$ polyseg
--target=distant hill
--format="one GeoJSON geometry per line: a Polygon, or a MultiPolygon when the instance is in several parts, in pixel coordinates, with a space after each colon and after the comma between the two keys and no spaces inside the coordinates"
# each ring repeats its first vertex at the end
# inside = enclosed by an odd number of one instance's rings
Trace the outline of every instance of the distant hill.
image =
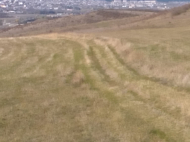
{"type": "Polygon", "coordinates": [[[98,10],[100,11],[95,11],[84,15],[68,16],[67,16],[60,18],[50,20],[46,19],[43,20],[38,22],[39,21],[32,22],[32,23],[21,26],[5,29],[2,31],[0,31],[0,36],[15,36],[37,34],[56,32],[74,31],[78,30],[91,28],[98,27],[92,24],[100,24],[100,27],[107,27],[107,25],[113,24],[113,27],[115,22],[110,22],[108,21],[117,20],[124,24],[134,22],[138,20],[141,20],[146,17],[154,13],[156,13],[159,11],[152,11],[130,10],[98,10]],[[124,19],[121,22],[120,19],[124,19]],[[108,22],[104,24],[103,22],[108,22]]]}

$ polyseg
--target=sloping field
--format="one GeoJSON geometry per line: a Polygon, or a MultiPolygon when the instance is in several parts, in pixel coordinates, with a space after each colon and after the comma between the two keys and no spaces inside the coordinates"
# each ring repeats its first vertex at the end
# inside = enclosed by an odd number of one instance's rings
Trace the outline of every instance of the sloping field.
{"type": "Polygon", "coordinates": [[[65,17],[66,21],[59,19],[55,21],[44,22],[11,29],[3,32],[0,36],[12,36],[27,35],[26,37],[0,38],[0,142],[190,142],[190,43],[189,39],[190,35],[190,14],[189,5],[174,9],[170,11],[157,14],[135,16],[140,14],[135,11],[132,16],[130,12],[123,11],[119,11],[119,16],[117,11],[102,11],[93,13],[86,15],[73,17],[65,17]],[[75,31],[79,33],[66,33],[29,36],[30,35],[41,33],[47,33],[47,29],[52,32],[75,31]],[[83,17],[83,21],[79,18],[83,17]]]}
{"type": "MultiPolygon", "coordinates": [[[[190,91],[190,57],[189,59],[190,51],[190,44],[189,40],[190,34],[190,10],[184,10],[180,7],[169,11],[169,12],[150,19],[144,20],[112,30],[94,31],[89,31],[89,33],[95,34],[97,37],[102,36],[109,38],[116,38],[120,40],[121,44],[115,44],[115,49],[117,52],[123,59],[129,65],[140,74],[153,78],[161,83],[169,86],[173,86],[179,89],[190,91]],[[173,15],[173,13],[180,13],[177,15],[173,15]]],[[[183,7],[189,8],[189,5],[183,7]]]]}
{"type": "Polygon", "coordinates": [[[96,37],[87,35],[67,34],[52,34],[29,37],[11,38],[0,39],[0,106],[0,141],[4,142],[96,142],[188,142],[190,139],[190,100],[189,91],[185,89],[180,89],[172,85],[165,84],[161,81],[153,77],[142,74],[137,70],[134,70],[121,54],[122,49],[130,49],[133,44],[132,40],[122,40],[118,38],[96,37]]]}

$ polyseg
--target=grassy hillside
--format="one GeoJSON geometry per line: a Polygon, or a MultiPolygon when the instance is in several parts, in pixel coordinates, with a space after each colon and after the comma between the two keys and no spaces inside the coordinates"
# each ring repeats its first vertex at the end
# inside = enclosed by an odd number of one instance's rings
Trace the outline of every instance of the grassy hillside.
{"type": "Polygon", "coordinates": [[[117,26],[119,21],[121,20],[123,24],[132,23],[132,22],[141,20],[153,14],[155,14],[159,11],[140,11],[120,10],[98,10],[100,11],[96,11],[83,15],[67,16],[60,18],[49,20],[45,20],[34,22],[33,23],[22,26],[13,27],[13,28],[4,29],[0,31],[0,37],[8,37],[29,35],[33,35],[49,33],[56,32],[67,32],[90,29],[99,28],[103,28],[117,26]],[[117,22],[114,21],[116,20],[117,22]]]}
{"type": "MultiPolygon", "coordinates": [[[[190,98],[188,90],[179,90],[175,87],[166,85],[161,82],[149,77],[142,75],[130,67],[117,52],[115,46],[121,47],[122,43],[118,39],[100,38],[72,35],[74,34],[67,34],[65,35],[55,35],[20,38],[1,39],[0,73],[0,83],[1,87],[0,92],[1,97],[0,106],[0,138],[2,142],[13,141],[17,141],[21,142],[28,141],[47,141],[51,142],[56,141],[105,141],[109,142],[120,141],[142,142],[157,141],[169,142],[188,141],[190,130],[188,126],[189,122],[189,100],[190,98]]],[[[127,43],[123,45],[129,49],[131,45],[127,43]]]]}
{"type": "MultiPolygon", "coordinates": [[[[99,31],[95,32],[96,36],[103,36],[108,37],[115,38],[119,39],[122,45],[121,46],[116,48],[116,50],[122,57],[132,68],[136,70],[140,73],[146,76],[158,79],[165,84],[176,87],[185,89],[190,91],[190,80],[189,76],[190,68],[190,60],[189,56],[190,52],[189,32],[190,26],[189,27],[190,19],[190,10],[186,10],[188,11],[174,16],[172,13],[177,10],[181,11],[181,7],[178,9],[173,9],[174,11],[152,18],[153,19],[144,20],[118,28],[113,30],[109,30],[99,31]],[[131,46],[127,47],[124,45],[126,43],[131,46]]],[[[189,5],[186,6],[189,7],[189,5]]]]}
{"type": "Polygon", "coordinates": [[[125,18],[100,22],[91,24],[89,29],[81,29],[80,33],[56,33],[32,36],[3,38],[0,39],[0,142],[112,142],[190,142],[190,73],[190,60],[189,56],[190,50],[189,46],[190,28],[189,9],[185,12],[175,16],[170,12],[155,16],[127,23],[125,18]]]}

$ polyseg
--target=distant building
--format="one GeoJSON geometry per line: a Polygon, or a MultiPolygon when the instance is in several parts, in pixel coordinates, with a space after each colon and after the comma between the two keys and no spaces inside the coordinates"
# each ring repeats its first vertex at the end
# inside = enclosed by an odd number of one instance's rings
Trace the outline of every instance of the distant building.
{"type": "Polygon", "coordinates": [[[141,2],[152,3],[156,3],[157,0],[123,0],[123,2],[141,2]]]}
{"type": "Polygon", "coordinates": [[[156,3],[156,0],[144,0],[145,3],[156,3]]]}
{"type": "Polygon", "coordinates": [[[122,0],[114,0],[114,3],[118,3],[122,2],[122,0]]]}

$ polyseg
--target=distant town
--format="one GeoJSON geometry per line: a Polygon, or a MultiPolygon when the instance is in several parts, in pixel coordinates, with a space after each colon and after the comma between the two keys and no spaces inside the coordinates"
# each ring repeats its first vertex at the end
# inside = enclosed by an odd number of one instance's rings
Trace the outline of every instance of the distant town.
{"type": "Polygon", "coordinates": [[[71,15],[83,14],[94,10],[103,9],[142,9],[163,10],[168,9],[188,3],[186,2],[181,2],[183,1],[175,2],[159,2],[155,0],[115,0],[111,1],[101,0],[0,0],[0,26],[3,27],[8,27],[31,22],[41,18],[48,17],[54,18],[56,17],[60,17],[64,16],[71,15]]]}

